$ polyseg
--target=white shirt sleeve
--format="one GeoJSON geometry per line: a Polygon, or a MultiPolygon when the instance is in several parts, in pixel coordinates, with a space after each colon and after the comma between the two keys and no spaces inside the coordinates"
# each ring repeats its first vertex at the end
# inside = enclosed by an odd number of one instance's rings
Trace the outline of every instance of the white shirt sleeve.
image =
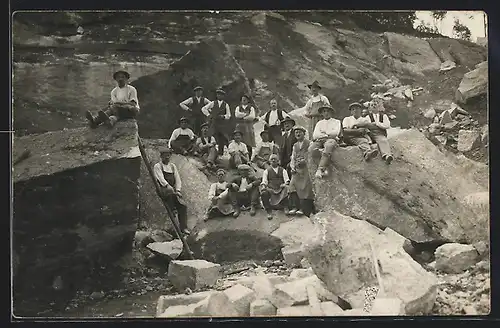
{"type": "Polygon", "coordinates": [[[256,116],[254,107],[252,105],[250,108],[250,112],[248,116],[244,119],[248,120],[252,120],[252,121],[254,120],[256,116]]]}
{"type": "Polygon", "coordinates": [[[229,147],[228,145],[228,150],[229,154],[235,154],[233,153],[237,152],[237,146],[235,142],[230,142],[229,147]]]}
{"type": "Polygon", "coordinates": [[[129,97],[129,101],[135,101],[136,105],[136,108],[139,108],[139,103],[138,99],[137,92],[136,88],[130,85],[128,85],[129,89],[130,96],[129,97]]]}
{"type": "Polygon", "coordinates": [[[353,121],[352,121],[350,116],[346,117],[345,117],[342,122],[342,125],[344,129],[352,129],[353,125],[353,121]]]}
{"type": "Polygon", "coordinates": [[[261,185],[266,185],[267,187],[268,183],[268,171],[269,170],[265,169],[262,176],[262,180],[261,185]]]}
{"type": "Polygon", "coordinates": [[[326,104],[331,105],[328,98],[324,95],[322,95],[321,98],[322,101],[328,103],[326,104]]]}
{"type": "Polygon", "coordinates": [[[168,147],[171,148],[171,142],[175,140],[176,140],[180,133],[180,128],[177,128],[173,131],[168,143],[168,147]]]}
{"type": "Polygon", "coordinates": [[[290,180],[287,172],[286,169],[283,169],[283,176],[284,182],[285,184],[289,184],[290,180]]]}
{"type": "Polygon", "coordinates": [[[296,155],[295,154],[295,148],[293,145],[292,149],[292,153],[290,158],[290,162],[289,164],[292,169],[296,168],[295,167],[294,163],[294,159],[296,155]]]}
{"type": "Polygon", "coordinates": [[[192,97],[189,97],[189,98],[185,100],[179,104],[181,108],[187,111],[192,110],[187,106],[190,106],[193,102],[192,97]]]}
{"type": "Polygon", "coordinates": [[[226,102],[226,112],[225,117],[226,121],[228,119],[230,119],[231,115],[230,108],[228,104],[226,102]]]}
{"type": "Polygon", "coordinates": [[[240,106],[237,106],[235,110],[235,117],[238,118],[242,118],[246,115],[244,113],[240,111],[240,106]]]}
{"type": "Polygon", "coordinates": [[[111,103],[115,103],[118,102],[116,92],[117,92],[117,88],[115,88],[117,87],[113,88],[110,94],[110,97],[111,103]]]}
{"type": "Polygon", "coordinates": [[[203,106],[201,110],[204,115],[208,117],[210,115],[210,111],[211,111],[214,105],[214,101],[212,101],[210,102],[204,106],[203,106]]]}
{"type": "Polygon", "coordinates": [[[182,186],[182,184],[180,176],[176,166],[172,163],[169,164],[172,166],[173,173],[174,173],[176,189],[179,192],[181,192],[182,186]]]}
{"type": "Polygon", "coordinates": [[[313,140],[317,140],[317,139],[326,137],[327,136],[325,132],[324,131],[323,126],[325,122],[323,121],[319,121],[316,125],[313,132],[313,140]]]}
{"type": "Polygon", "coordinates": [[[383,121],[381,124],[378,119],[376,122],[377,122],[376,125],[381,128],[384,129],[389,129],[390,127],[390,121],[387,115],[385,114],[384,113],[382,117],[383,121]]]}
{"type": "Polygon", "coordinates": [[[210,187],[208,195],[208,199],[211,200],[212,200],[214,196],[215,198],[217,183],[212,183],[210,187]]]}
{"type": "Polygon", "coordinates": [[[154,173],[154,175],[160,186],[165,187],[168,185],[168,182],[164,179],[162,167],[162,163],[160,162],[155,164],[153,169],[154,173]]]}

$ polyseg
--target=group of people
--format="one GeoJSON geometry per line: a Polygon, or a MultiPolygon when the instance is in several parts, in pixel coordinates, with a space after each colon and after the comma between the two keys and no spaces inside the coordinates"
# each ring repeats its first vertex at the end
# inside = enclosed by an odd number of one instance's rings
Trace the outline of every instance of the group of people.
{"type": "MultiPolygon", "coordinates": [[[[315,212],[313,184],[308,170],[308,158],[319,159],[314,178],[322,178],[328,175],[328,169],[337,148],[343,145],[358,146],[365,160],[369,161],[381,154],[382,159],[389,165],[394,159],[386,136],[390,123],[388,116],[381,111],[384,107],[374,106],[367,108],[356,102],[349,105],[350,115],[341,121],[333,117],[336,111],[326,96],[322,94],[320,84],[316,81],[308,85],[312,96],[301,109],[309,120],[308,129],[297,125],[288,113],[278,107],[277,98],[269,102],[270,109],[263,115],[259,117],[249,95],[242,95],[239,105],[233,108],[225,101],[225,90],[216,89],[216,98],[213,102],[203,96],[203,89],[200,85],[193,89],[194,95],[178,104],[187,113],[179,121],[179,127],[172,132],[167,148],[161,151],[162,161],[154,166],[155,176],[163,191],[163,197],[176,209],[182,231],[188,234],[186,205],[182,198],[180,177],[174,164],[169,162],[172,153],[201,157],[207,168],[215,170],[218,181],[211,185],[209,192],[211,204],[204,219],[222,215],[239,216],[242,210],[250,209],[250,215],[254,215],[262,205],[272,220],[272,210],[281,209],[288,214],[310,215],[315,212]],[[226,147],[230,157],[228,169],[235,169],[238,174],[226,182],[227,171],[217,165],[226,147]],[[259,120],[264,123],[264,129],[260,134],[261,142],[256,144],[254,125],[259,120]],[[256,168],[264,169],[262,178],[256,178],[256,168]]],[[[95,116],[88,110],[86,116],[92,129],[103,123],[111,127],[120,119],[135,118],[140,111],[136,88],[128,84],[129,72],[119,71],[112,75],[119,85],[112,90],[109,105],[95,116]]]]}

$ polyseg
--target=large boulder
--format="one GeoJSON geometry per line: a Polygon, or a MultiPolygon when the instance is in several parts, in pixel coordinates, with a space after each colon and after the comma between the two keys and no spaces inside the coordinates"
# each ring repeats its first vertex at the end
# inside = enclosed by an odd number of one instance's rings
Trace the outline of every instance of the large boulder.
{"type": "MultiPolygon", "coordinates": [[[[317,203],[321,209],[326,211],[334,209],[346,215],[367,220],[381,227],[389,227],[410,240],[417,242],[444,241],[476,241],[488,238],[487,229],[489,223],[483,218],[478,222],[475,212],[461,199],[470,193],[484,191],[483,187],[478,184],[457,165],[440,152],[423,134],[415,130],[410,130],[389,139],[395,158],[390,167],[378,158],[368,163],[363,161],[361,151],[356,147],[338,148],[333,157],[333,167],[329,177],[314,182],[317,203]]],[[[309,167],[313,175],[318,161],[312,157],[309,167]]]]}
{"type": "Polygon", "coordinates": [[[134,85],[141,96],[141,115],[139,119],[139,127],[141,136],[148,138],[169,138],[172,132],[178,125],[178,119],[186,113],[177,105],[193,94],[192,89],[198,85],[205,87],[205,96],[211,100],[215,99],[215,90],[220,87],[224,88],[227,94],[226,100],[232,108],[238,104],[241,94],[251,92],[245,73],[230,52],[226,44],[219,38],[213,38],[199,43],[178,61],[169,66],[167,70],[143,77],[135,81],[134,85]]]}
{"type": "MultiPolygon", "coordinates": [[[[65,289],[72,285],[77,289],[93,271],[110,266],[131,250],[137,225],[139,200],[138,183],[141,158],[137,142],[137,125],[134,120],[120,122],[111,130],[105,127],[94,129],[84,128],[44,133],[14,139],[13,158],[28,150],[32,154],[13,168],[14,196],[13,247],[20,260],[18,273],[15,277],[15,291],[24,294],[16,300],[32,297],[53,297],[53,291],[50,287],[55,277],[59,276],[65,289]]],[[[16,314],[22,316],[21,309],[16,308],[16,314]]]]}
{"type": "Polygon", "coordinates": [[[308,242],[307,250],[307,257],[315,273],[326,285],[329,290],[334,294],[349,301],[350,295],[354,295],[366,288],[378,286],[378,283],[373,262],[377,260],[386,297],[397,297],[403,301],[407,315],[429,314],[434,304],[437,294],[437,279],[433,274],[426,271],[405,252],[401,245],[386,237],[383,231],[366,222],[343,216],[333,211],[315,215],[315,221],[320,227],[320,233],[308,242]]]}
{"type": "Polygon", "coordinates": [[[443,62],[448,61],[454,62],[460,66],[464,66],[470,69],[479,63],[487,59],[487,51],[485,48],[475,44],[474,43],[456,39],[448,38],[429,38],[428,42],[432,48],[443,62]]]}
{"type": "Polygon", "coordinates": [[[436,71],[440,69],[441,61],[426,40],[415,37],[403,35],[391,32],[385,32],[384,34],[387,40],[391,56],[399,60],[407,66],[412,66],[417,71],[423,72],[430,71],[436,71]]]}
{"type": "Polygon", "coordinates": [[[455,97],[456,101],[460,103],[466,103],[470,99],[487,93],[488,87],[488,62],[484,62],[477,64],[475,69],[465,74],[456,92],[455,97]]]}
{"type": "MultiPolygon", "coordinates": [[[[209,205],[208,194],[210,183],[206,175],[199,170],[195,159],[185,157],[180,155],[174,154],[171,158],[172,163],[176,165],[180,173],[182,184],[182,192],[188,206],[188,228],[192,229],[203,217],[209,205]]],[[[152,180],[144,163],[141,163],[141,170],[139,194],[140,194],[140,213],[141,225],[153,229],[163,229],[171,231],[173,227],[165,208],[157,194],[152,180]]],[[[168,144],[168,140],[164,139],[142,139],[148,158],[152,165],[160,161],[159,148],[168,144]]]]}

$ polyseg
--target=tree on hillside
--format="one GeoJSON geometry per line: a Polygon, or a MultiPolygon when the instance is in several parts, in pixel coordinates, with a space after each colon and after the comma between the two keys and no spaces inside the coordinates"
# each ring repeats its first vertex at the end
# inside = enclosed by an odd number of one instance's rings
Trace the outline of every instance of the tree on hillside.
{"type": "Polygon", "coordinates": [[[455,19],[454,22],[453,31],[453,35],[458,38],[465,40],[470,41],[471,37],[471,33],[470,29],[459,21],[459,19],[455,19]]]}
{"type": "Polygon", "coordinates": [[[442,26],[442,22],[445,17],[447,13],[447,11],[432,11],[432,15],[434,22],[434,24],[439,34],[440,32],[441,34],[442,26]]]}

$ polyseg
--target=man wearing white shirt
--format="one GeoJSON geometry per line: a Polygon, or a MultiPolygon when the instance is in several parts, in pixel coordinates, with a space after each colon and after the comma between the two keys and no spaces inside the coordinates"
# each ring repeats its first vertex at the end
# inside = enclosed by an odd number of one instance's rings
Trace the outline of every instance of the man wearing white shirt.
{"type": "Polygon", "coordinates": [[[345,117],[342,122],[343,132],[343,139],[346,144],[352,146],[358,146],[363,153],[364,158],[367,162],[372,159],[378,155],[378,149],[372,149],[370,145],[370,141],[368,134],[369,130],[366,128],[358,126],[358,122],[362,121],[364,119],[361,115],[363,106],[359,103],[356,102],[349,105],[349,109],[351,112],[351,116],[345,117]]]}
{"type": "Polygon", "coordinates": [[[232,133],[234,129],[232,120],[232,116],[230,108],[226,101],[224,99],[225,91],[221,89],[216,89],[216,100],[209,103],[202,107],[201,111],[207,117],[210,124],[209,133],[214,136],[217,142],[219,156],[223,155],[224,147],[229,145],[232,133]]]}
{"type": "Polygon", "coordinates": [[[270,102],[270,109],[267,113],[260,117],[260,120],[262,120],[267,128],[269,132],[269,137],[270,135],[269,141],[273,142],[279,146],[282,144],[282,135],[281,124],[285,119],[290,117],[289,114],[282,110],[277,108],[277,100],[273,98],[270,102]]]}
{"type": "Polygon", "coordinates": [[[387,115],[378,106],[372,106],[369,114],[358,122],[358,126],[368,128],[370,137],[377,143],[379,151],[381,155],[383,160],[388,164],[392,163],[393,158],[390,147],[387,137],[387,131],[390,127],[390,121],[387,115]]]}
{"type": "Polygon", "coordinates": [[[210,103],[211,102],[207,98],[203,97],[203,88],[200,86],[193,88],[194,96],[188,98],[179,104],[182,109],[190,113],[191,118],[193,126],[192,125],[193,130],[196,134],[200,133],[201,125],[205,122],[206,118],[202,111],[201,112],[202,107],[210,103]]]}
{"type": "Polygon", "coordinates": [[[316,125],[322,118],[322,116],[319,112],[319,108],[323,106],[330,106],[330,103],[327,97],[320,93],[321,87],[318,81],[314,81],[313,83],[308,86],[311,91],[312,95],[309,99],[304,107],[297,110],[301,111],[305,111],[305,117],[309,118],[309,127],[308,125],[309,138],[311,138],[316,125]]]}
{"type": "Polygon", "coordinates": [[[272,154],[269,159],[271,166],[264,170],[262,178],[260,195],[261,197],[262,203],[268,215],[268,219],[272,220],[272,210],[276,208],[284,208],[285,214],[289,215],[288,194],[288,187],[290,180],[287,172],[283,167],[279,166],[279,156],[275,154],[272,154]]]}
{"type": "Polygon", "coordinates": [[[191,154],[194,150],[194,144],[196,140],[196,137],[194,133],[188,126],[188,120],[186,117],[182,117],[179,121],[180,127],[175,129],[172,133],[170,140],[169,138],[168,147],[178,154],[185,155],[191,154]]]}
{"type": "Polygon", "coordinates": [[[330,161],[333,152],[338,146],[340,138],[342,134],[342,129],[341,122],[333,117],[335,109],[330,106],[324,106],[319,108],[319,112],[323,115],[324,119],[318,122],[315,127],[313,134],[313,142],[310,147],[310,153],[314,155],[318,149],[323,148],[323,150],[316,174],[315,175],[318,179],[328,175],[327,168],[326,168],[330,161]]]}

